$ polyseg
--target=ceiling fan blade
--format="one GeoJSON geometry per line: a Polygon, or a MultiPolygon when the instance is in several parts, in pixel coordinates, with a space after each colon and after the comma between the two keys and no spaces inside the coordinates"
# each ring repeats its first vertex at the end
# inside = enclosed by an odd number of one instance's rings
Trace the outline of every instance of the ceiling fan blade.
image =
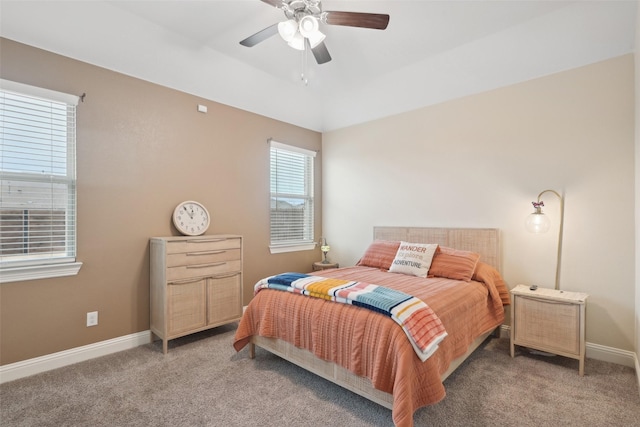
{"type": "Polygon", "coordinates": [[[274,7],[282,9],[286,3],[282,0],[261,0],[261,1],[270,5],[274,7]]]}
{"type": "Polygon", "coordinates": [[[376,29],[382,30],[386,29],[389,22],[389,15],[385,14],[362,13],[357,12],[327,11],[323,13],[323,22],[330,25],[337,25],[357,27],[376,29]]]}
{"type": "Polygon", "coordinates": [[[261,42],[278,33],[278,22],[256,33],[241,41],[240,44],[247,47],[252,47],[261,42]]]}
{"type": "MultiPolygon", "coordinates": [[[[324,42],[325,41],[321,42],[315,47],[311,49],[316,61],[320,65],[328,62],[332,59],[324,42]]],[[[309,44],[308,39],[305,39],[308,46],[309,44]]]]}

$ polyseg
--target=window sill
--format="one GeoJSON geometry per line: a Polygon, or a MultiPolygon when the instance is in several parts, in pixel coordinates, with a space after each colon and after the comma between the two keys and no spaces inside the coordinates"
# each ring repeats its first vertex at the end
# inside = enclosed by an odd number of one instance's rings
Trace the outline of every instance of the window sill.
{"type": "Polygon", "coordinates": [[[69,276],[77,275],[82,265],[82,262],[70,262],[72,263],[55,264],[41,265],[37,266],[17,267],[7,268],[0,270],[0,283],[5,283],[23,281],[69,276]]]}
{"type": "Polygon", "coordinates": [[[301,251],[312,250],[316,248],[316,243],[306,243],[304,244],[296,244],[276,246],[270,246],[270,253],[273,254],[289,252],[301,251]]]}

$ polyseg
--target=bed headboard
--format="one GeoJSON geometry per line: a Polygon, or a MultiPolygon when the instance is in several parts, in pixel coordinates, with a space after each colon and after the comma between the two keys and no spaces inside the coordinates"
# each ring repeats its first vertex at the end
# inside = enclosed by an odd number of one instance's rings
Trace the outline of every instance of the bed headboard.
{"type": "Polygon", "coordinates": [[[501,251],[499,233],[499,229],[487,228],[438,228],[416,227],[376,227],[374,229],[374,240],[404,241],[416,243],[436,243],[440,245],[462,250],[472,251],[481,254],[480,262],[481,261],[492,266],[501,272],[501,251]]]}

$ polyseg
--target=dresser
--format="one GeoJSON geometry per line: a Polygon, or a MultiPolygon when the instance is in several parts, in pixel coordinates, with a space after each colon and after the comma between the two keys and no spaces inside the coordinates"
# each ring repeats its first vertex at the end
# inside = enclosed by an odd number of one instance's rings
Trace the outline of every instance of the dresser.
{"type": "Polygon", "coordinates": [[[202,236],[156,237],[150,239],[150,328],[152,333],[163,341],[163,353],[167,353],[169,340],[239,320],[243,311],[242,294],[242,236],[234,235],[206,235],[202,236]]]}
{"type": "Polygon", "coordinates": [[[511,357],[514,357],[516,345],[522,346],[562,356],[573,358],[579,360],[579,375],[584,375],[585,354],[586,306],[587,294],[543,288],[532,289],[525,285],[517,285],[511,292],[513,297],[511,306],[512,326],[510,342],[511,357]]]}

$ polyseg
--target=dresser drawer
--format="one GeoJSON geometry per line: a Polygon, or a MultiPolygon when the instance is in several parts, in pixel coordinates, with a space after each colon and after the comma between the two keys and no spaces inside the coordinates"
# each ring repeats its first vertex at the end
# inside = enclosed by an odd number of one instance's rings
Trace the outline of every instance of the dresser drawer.
{"type": "Polygon", "coordinates": [[[167,268],[167,282],[173,282],[193,278],[207,276],[211,276],[234,272],[241,270],[241,263],[240,259],[235,261],[223,261],[211,263],[175,267],[167,268]]]}
{"type": "Polygon", "coordinates": [[[222,249],[218,250],[211,250],[179,253],[175,253],[167,255],[167,267],[191,266],[196,265],[211,264],[226,261],[235,261],[241,259],[241,253],[240,249],[222,249]]]}
{"type": "Polygon", "coordinates": [[[240,249],[241,245],[241,242],[239,238],[217,238],[213,237],[209,239],[190,239],[169,241],[166,245],[167,255],[179,253],[184,253],[203,252],[227,249],[240,249]]]}

